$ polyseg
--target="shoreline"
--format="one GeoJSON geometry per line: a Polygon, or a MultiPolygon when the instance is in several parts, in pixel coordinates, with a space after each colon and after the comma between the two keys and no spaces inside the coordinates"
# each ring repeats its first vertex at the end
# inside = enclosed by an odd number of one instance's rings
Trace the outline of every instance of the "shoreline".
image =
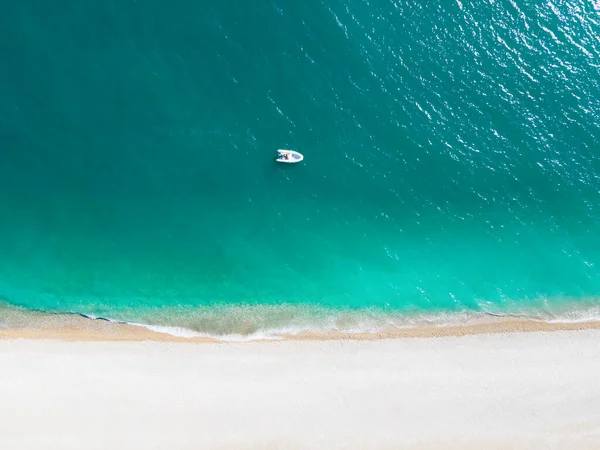
{"type": "Polygon", "coordinates": [[[45,339],[69,341],[105,341],[128,342],[137,341],[207,343],[249,342],[314,341],[347,340],[364,341],[399,339],[456,337],[476,335],[569,331],[600,329],[600,321],[595,320],[576,322],[548,322],[527,318],[492,316],[482,316],[461,324],[432,324],[401,327],[389,326],[373,332],[359,331],[355,332],[334,330],[324,331],[302,331],[295,333],[279,333],[273,332],[268,336],[263,337],[238,335],[218,336],[205,335],[187,336],[179,336],[163,331],[152,330],[147,325],[126,323],[88,317],[77,314],[48,314],[38,313],[43,319],[39,324],[31,323],[0,327],[0,340],[23,339],[31,339],[36,340],[45,339]]]}

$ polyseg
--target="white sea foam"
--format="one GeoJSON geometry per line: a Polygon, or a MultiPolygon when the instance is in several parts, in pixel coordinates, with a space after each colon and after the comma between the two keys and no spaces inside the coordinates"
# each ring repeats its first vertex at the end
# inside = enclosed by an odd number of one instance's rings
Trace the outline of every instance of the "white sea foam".
{"type": "MultiPolygon", "coordinates": [[[[248,334],[231,333],[222,335],[213,333],[199,332],[189,329],[181,327],[157,325],[152,325],[130,322],[125,322],[129,325],[141,327],[145,328],[153,332],[171,335],[171,336],[185,338],[204,338],[213,339],[221,341],[238,342],[265,340],[280,340],[287,336],[291,336],[299,334],[303,332],[317,331],[307,327],[303,328],[298,327],[278,328],[267,329],[261,330],[248,334]]],[[[369,331],[361,330],[352,331],[348,330],[344,330],[345,333],[364,333],[369,331]]]]}
{"type": "Polygon", "coordinates": [[[202,333],[198,333],[188,329],[180,327],[165,326],[149,325],[131,322],[128,322],[128,325],[131,325],[145,328],[151,331],[159,333],[167,334],[171,335],[175,337],[192,338],[197,337],[204,337],[202,333]]]}
{"type": "Polygon", "coordinates": [[[580,323],[595,322],[600,321],[600,309],[596,308],[591,308],[589,309],[581,310],[563,311],[557,314],[554,318],[547,319],[544,321],[551,323],[580,323]]]}

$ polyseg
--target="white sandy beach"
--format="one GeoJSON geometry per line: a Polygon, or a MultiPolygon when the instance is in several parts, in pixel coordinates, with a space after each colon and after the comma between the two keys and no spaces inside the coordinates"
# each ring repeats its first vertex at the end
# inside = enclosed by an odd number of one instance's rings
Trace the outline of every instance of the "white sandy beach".
{"type": "Polygon", "coordinates": [[[600,330],[572,331],[494,334],[457,337],[351,341],[344,340],[235,343],[109,342],[68,342],[57,340],[0,339],[0,449],[84,449],[317,448],[506,448],[597,448],[600,444],[600,330]]]}

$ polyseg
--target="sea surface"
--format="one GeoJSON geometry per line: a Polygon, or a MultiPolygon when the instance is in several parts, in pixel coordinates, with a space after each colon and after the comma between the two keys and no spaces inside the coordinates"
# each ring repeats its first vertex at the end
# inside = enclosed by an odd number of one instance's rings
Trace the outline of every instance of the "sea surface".
{"type": "Polygon", "coordinates": [[[0,292],[3,308],[88,315],[221,336],[318,329],[373,330],[384,325],[402,326],[421,321],[450,322],[481,314],[520,315],[547,320],[600,320],[600,3],[590,0],[459,1],[391,0],[279,0],[261,1],[67,0],[59,5],[45,0],[5,1],[0,12],[0,292]],[[298,150],[306,157],[300,164],[275,163],[277,148],[298,150]]]}

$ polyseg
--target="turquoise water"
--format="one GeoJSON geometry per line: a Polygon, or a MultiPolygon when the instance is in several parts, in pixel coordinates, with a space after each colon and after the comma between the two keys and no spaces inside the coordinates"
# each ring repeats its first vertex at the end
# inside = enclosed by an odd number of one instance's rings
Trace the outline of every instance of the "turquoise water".
{"type": "Polygon", "coordinates": [[[0,61],[0,297],[14,305],[51,312],[73,312],[222,333],[311,324],[327,317],[334,325],[348,317],[354,326],[366,317],[447,315],[486,312],[510,314],[597,307],[600,290],[600,150],[600,7],[591,1],[455,2],[334,0],[249,2],[69,1],[57,7],[41,0],[25,0],[4,5],[0,20],[0,61]],[[300,165],[274,163],[277,148],[293,148],[306,156],[300,165]]]}

